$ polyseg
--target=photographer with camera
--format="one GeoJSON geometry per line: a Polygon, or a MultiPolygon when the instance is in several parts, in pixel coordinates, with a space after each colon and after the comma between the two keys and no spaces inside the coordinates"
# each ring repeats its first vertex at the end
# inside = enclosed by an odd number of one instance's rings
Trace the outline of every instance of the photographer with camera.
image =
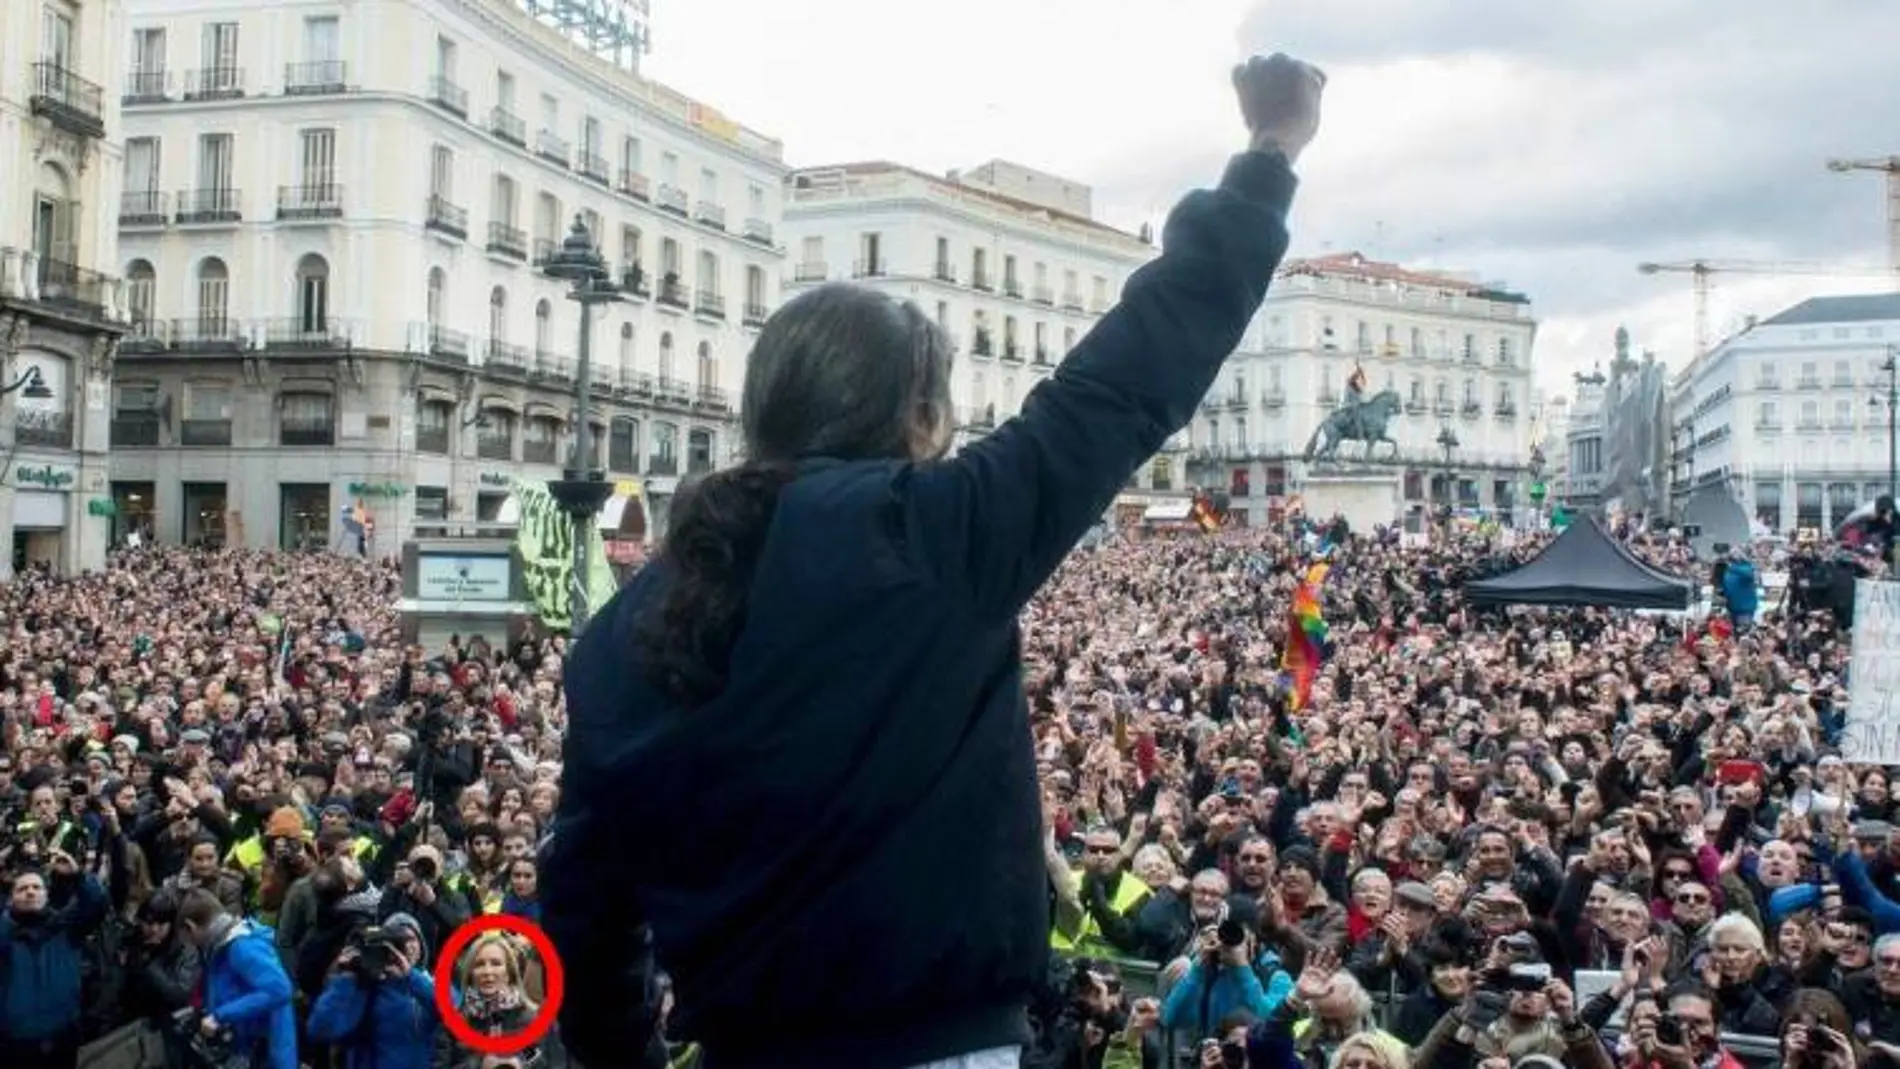
{"type": "Polygon", "coordinates": [[[332,1045],[343,1052],[345,1069],[428,1069],[435,1061],[442,1030],[434,999],[434,981],[405,952],[403,936],[390,928],[362,928],[339,957],[333,973],[311,1011],[306,1031],[313,1040],[332,1045]]]}
{"type": "Polygon", "coordinates": [[[1574,991],[1554,976],[1533,936],[1520,932],[1496,939],[1463,1004],[1434,1028],[1416,1052],[1415,1063],[1422,1067],[1503,1058],[1515,1065],[1523,1059],[1550,1058],[1577,1069],[1614,1069],[1598,1035],[1580,1018],[1574,991]]]}
{"type": "Polygon", "coordinates": [[[1275,1013],[1295,986],[1276,952],[1262,948],[1252,927],[1224,905],[1216,922],[1200,929],[1195,957],[1183,978],[1168,993],[1162,1009],[1162,1024],[1194,1041],[1215,1037],[1219,1023],[1240,1009],[1263,1020],[1275,1013]]]}
{"type": "Polygon", "coordinates": [[[201,974],[201,958],[197,950],[181,937],[176,924],[178,897],[169,890],[159,890],[139,907],[136,936],[127,949],[123,963],[124,991],[120,1008],[122,1017],[129,1020],[143,1019],[162,1032],[169,1052],[169,1065],[183,1064],[184,1037],[168,1026],[178,1012],[189,1008],[201,974]]]}
{"type": "Polygon", "coordinates": [[[405,913],[415,918],[426,946],[430,951],[443,946],[451,933],[471,917],[471,909],[467,896],[446,886],[443,857],[435,847],[424,844],[411,849],[407,861],[398,863],[389,886],[383,891],[377,912],[378,919],[385,922],[396,913],[405,913]]]}
{"type": "Polygon", "coordinates": [[[0,1065],[10,1069],[69,1069],[79,1047],[83,1007],[81,983],[85,942],[106,918],[109,900],[103,886],[64,850],[52,850],[47,869],[22,871],[13,878],[9,906],[0,917],[0,1065]],[[60,909],[50,906],[54,896],[66,901],[60,909]]]}
{"type": "Polygon", "coordinates": [[[185,938],[200,950],[204,959],[200,1030],[207,1037],[230,1031],[233,1052],[249,1059],[254,1069],[297,1069],[298,1058],[292,984],[275,947],[273,933],[265,926],[227,914],[214,894],[195,888],[181,900],[176,924],[185,938]]]}
{"type": "Polygon", "coordinates": [[[1670,986],[1659,997],[1646,987],[1639,991],[1629,1014],[1628,1028],[1618,1045],[1623,1069],[1744,1069],[1744,1063],[1720,1045],[1717,1025],[1715,992],[1695,980],[1684,980],[1670,986]]]}

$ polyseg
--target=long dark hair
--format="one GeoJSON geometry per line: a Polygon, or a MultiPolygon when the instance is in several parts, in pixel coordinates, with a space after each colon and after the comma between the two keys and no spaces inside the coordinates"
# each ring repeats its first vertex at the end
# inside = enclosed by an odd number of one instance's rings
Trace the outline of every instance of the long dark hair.
{"type": "Polygon", "coordinates": [[[725,688],[731,654],[745,617],[748,594],[783,489],[794,479],[800,459],[824,457],[843,460],[924,459],[943,452],[953,425],[949,388],[951,345],[946,335],[918,307],[864,287],[831,283],[786,302],[763,327],[748,359],[741,409],[746,461],[685,486],[674,504],[658,561],[665,589],[638,629],[637,642],[649,681],[668,698],[691,710],[710,701],[725,688]]]}

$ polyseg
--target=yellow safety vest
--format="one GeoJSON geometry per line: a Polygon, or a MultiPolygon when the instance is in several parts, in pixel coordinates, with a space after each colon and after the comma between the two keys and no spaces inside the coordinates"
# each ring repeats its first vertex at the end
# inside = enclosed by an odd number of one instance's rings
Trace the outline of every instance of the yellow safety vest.
{"type": "MultiPolygon", "coordinates": [[[[1058,928],[1051,928],[1051,947],[1057,951],[1072,952],[1078,951],[1101,957],[1118,956],[1121,952],[1105,941],[1093,913],[1085,912],[1081,926],[1073,936],[1067,935],[1058,928]]],[[[1129,873],[1123,872],[1111,900],[1111,907],[1117,914],[1126,915],[1151,893],[1145,882],[1129,873]]]]}

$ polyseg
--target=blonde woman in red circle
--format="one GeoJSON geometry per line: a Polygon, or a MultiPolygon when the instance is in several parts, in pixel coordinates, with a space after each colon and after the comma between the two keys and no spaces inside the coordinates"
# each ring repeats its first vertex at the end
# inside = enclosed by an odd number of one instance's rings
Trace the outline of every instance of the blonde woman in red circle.
{"type": "Polygon", "coordinates": [[[462,1016],[475,1031],[487,1036],[513,1036],[524,1032],[536,1018],[540,1008],[535,998],[534,968],[528,952],[517,938],[506,932],[494,931],[476,937],[461,957],[457,970],[458,1008],[462,1016]]]}

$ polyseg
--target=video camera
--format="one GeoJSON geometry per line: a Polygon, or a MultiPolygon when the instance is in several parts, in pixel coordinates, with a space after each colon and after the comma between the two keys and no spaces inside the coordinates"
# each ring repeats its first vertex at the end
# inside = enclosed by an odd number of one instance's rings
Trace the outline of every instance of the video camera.
{"type": "Polygon", "coordinates": [[[347,948],[357,951],[348,967],[361,985],[367,987],[387,978],[400,953],[400,936],[395,932],[375,926],[358,929],[351,937],[347,948]]]}
{"type": "Polygon", "coordinates": [[[215,1035],[207,1036],[202,1029],[203,1013],[195,1008],[187,1007],[173,1013],[170,1021],[171,1027],[180,1039],[184,1054],[184,1065],[197,1069],[251,1069],[254,1060],[248,1054],[236,1051],[231,1030],[222,1027],[215,1035]]]}

